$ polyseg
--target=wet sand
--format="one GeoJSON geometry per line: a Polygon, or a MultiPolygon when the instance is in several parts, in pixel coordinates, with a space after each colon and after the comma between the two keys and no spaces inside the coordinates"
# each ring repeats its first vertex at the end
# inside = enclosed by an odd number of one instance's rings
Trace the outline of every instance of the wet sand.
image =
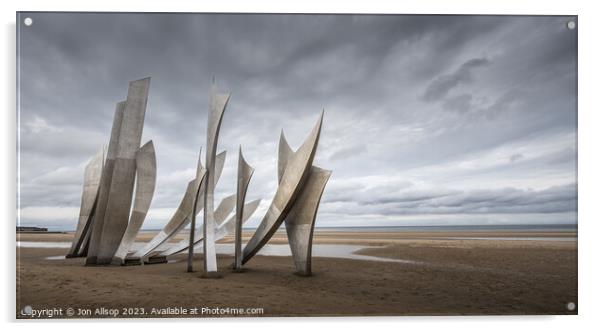
{"type": "MultiPolygon", "coordinates": [[[[574,237],[575,233],[491,232],[435,232],[423,233],[391,232],[320,232],[315,233],[314,243],[358,244],[372,246],[361,250],[358,254],[415,261],[419,263],[379,262],[320,257],[313,259],[313,277],[295,276],[291,257],[256,256],[246,265],[247,271],[243,273],[229,272],[232,256],[219,255],[219,267],[223,277],[219,279],[203,279],[200,272],[186,273],[185,255],[176,256],[173,263],[130,267],[83,267],[84,259],[50,260],[46,257],[66,254],[66,249],[46,248],[17,248],[17,318],[22,308],[29,304],[35,309],[54,308],[95,309],[100,308],[117,309],[121,317],[162,317],[275,316],[440,315],[522,314],[576,314],[577,310],[569,311],[566,303],[577,302],[577,241],[452,240],[443,238],[460,237],[574,237]],[[174,308],[263,308],[260,314],[236,314],[223,310],[221,314],[181,314],[177,312],[158,311],[156,316],[151,309],[174,308]]],[[[18,234],[17,241],[71,241],[72,233],[62,234],[18,234]]],[[[286,244],[285,233],[279,231],[269,244],[286,244]]],[[[197,271],[202,269],[202,255],[197,255],[194,262],[197,271]]],[[[155,233],[143,232],[137,240],[148,241],[155,233]]],[[[227,237],[221,242],[230,242],[233,238],[227,237]]]]}

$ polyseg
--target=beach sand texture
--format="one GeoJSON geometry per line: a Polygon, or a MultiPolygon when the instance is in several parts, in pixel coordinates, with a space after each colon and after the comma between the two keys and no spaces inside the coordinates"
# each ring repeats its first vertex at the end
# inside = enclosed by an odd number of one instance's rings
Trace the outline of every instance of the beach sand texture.
{"type": "MultiPolygon", "coordinates": [[[[257,256],[246,265],[244,274],[228,271],[234,257],[219,255],[219,269],[224,277],[220,279],[201,279],[202,254],[195,256],[196,273],[186,273],[185,255],[174,256],[174,263],[127,267],[83,267],[84,259],[48,260],[49,256],[65,255],[67,249],[17,247],[17,318],[21,318],[19,311],[28,304],[36,309],[53,308],[144,308],[147,314],[143,316],[130,315],[121,317],[182,317],[176,314],[148,315],[151,310],[172,307],[220,307],[263,308],[263,313],[255,316],[371,316],[404,315],[576,314],[577,310],[567,310],[567,303],[577,301],[577,241],[493,240],[452,240],[443,238],[460,237],[522,237],[575,237],[575,232],[533,233],[459,233],[355,232],[317,231],[314,243],[356,244],[368,246],[355,254],[415,261],[419,263],[367,261],[337,258],[313,257],[313,277],[300,277],[295,275],[291,256],[257,256]]],[[[65,242],[73,238],[71,233],[61,234],[17,234],[17,241],[65,242]]],[[[278,231],[269,244],[286,244],[286,234],[278,231]]],[[[142,231],[137,241],[148,241],[155,233],[142,231]]],[[[227,237],[221,242],[231,242],[233,237],[227,237]]],[[[217,315],[195,315],[202,317],[217,317],[217,315]]],[[[249,239],[248,231],[243,237],[249,239]]]]}

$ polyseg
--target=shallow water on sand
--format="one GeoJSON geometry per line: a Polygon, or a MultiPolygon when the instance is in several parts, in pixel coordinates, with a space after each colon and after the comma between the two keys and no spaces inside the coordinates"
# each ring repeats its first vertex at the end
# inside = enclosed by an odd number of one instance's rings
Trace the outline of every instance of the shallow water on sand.
{"type": "Polygon", "coordinates": [[[435,239],[466,240],[502,240],[506,241],[510,240],[529,241],[575,241],[578,239],[575,237],[439,237],[437,238],[432,238],[435,239]]]}
{"type": "MultiPolygon", "coordinates": [[[[357,254],[354,253],[364,248],[375,247],[373,246],[349,245],[327,244],[313,244],[312,257],[322,257],[341,258],[359,260],[404,263],[420,263],[416,261],[399,259],[384,258],[357,254]]],[[[17,247],[30,248],[71,248],[71,242],[45,242],[17,241],[17,247]]],[[[277,245],[267,244],[256,254],[266,256],[291,256],[291,251],[289,245],[277,245]]],[[[234,244],[216,244],[216,252],[219,254],[234,255],[234,244]]],[[[132,244],[132,252],[139,249],[146,243],[137,243],[132,244]]],[[[64,259],[64,256],[50,256],[45,259],[52,260],[64,259]]],[[[201,244],[195,248],[195,252],[201,252],[203,248],[201,244]]],[[[170,248],[168,244],[166,248],[170,248]]],[[[185,252],[178,255],[187,253],[185,252]]]]}

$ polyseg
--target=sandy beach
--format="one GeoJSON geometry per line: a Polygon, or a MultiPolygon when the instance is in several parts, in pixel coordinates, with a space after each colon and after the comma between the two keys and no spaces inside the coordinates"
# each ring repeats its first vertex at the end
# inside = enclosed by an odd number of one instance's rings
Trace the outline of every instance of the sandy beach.
{"type": "MultiPolygon", "coordinates": [[[[568,302],[577,302],[577,243],[574,232],[460,232],[356,232],[316,231],[314,244],[368,245],[354,254],[393,259],[389,262],[341,258],[313,257],[313,277],[295,276],[291,256],[257,256],[248,263],[244,273],[233,273],[228,270],[233,258],[227,255],[218,256],[222,279],[201,279],[202,255],[195,255],[195,273],[186,273],[185,255],[177,255],[167,264],[121,267],[83,267],[84,259],[46,259],[66,254],[67,248],[17,248],[17,318],[22,318],[19,311],[28,305],[36,309],[63,309],[63,314],[55,317],[69,318],[64,312],[69,308],[75,309],[75,317],[112,317],[95,309],[104,307],[110,312],[118,312],[118,317],[209,317],[242,316],[382,316],[394,315],[576,314],[577,310],[567,310],[568,302]],[[487,237],[500,238],[506,237],[521,238],[525,240],[480,240],[487,237]],[[195,308],[205,308],[205,313],[192,313],[195,308]],[[89,308],[93,315],[77,315],[80,309],[84,314],[89,308]],[[189,313],[182,314],[182,307],[189,313]]],[[[73,234],[28,234],[17,234],[19,242],[69,242],[73,234]]],[[[280,230],[271,240],[270,245],[286,244],[286,234],[280,230]]],[[[153,237],[154,232],[141,232],[137,241],[144,242],[153,237]]],[[[232,238],[227,236],[221,243],[231,242],[232,238]]]]}

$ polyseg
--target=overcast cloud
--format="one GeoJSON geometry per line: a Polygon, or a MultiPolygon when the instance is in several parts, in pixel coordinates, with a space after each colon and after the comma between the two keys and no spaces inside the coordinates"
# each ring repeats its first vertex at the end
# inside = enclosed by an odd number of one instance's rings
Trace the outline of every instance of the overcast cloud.
{"type": "Polygon", "coordinates": [[[224,120],[217,150],[228,152],[223,176],[217,187],[217,199],[234,193],[238,145],[242,144],[246,160],[256,169],[246,198],[264,200],[247,226],[257,226],[277,187],[277,143],[282,128],[293,148],[299,146],[325,108],[324,125],[315,164],[333,171],[318,213],[317,226],[549,223],[576,223],[577,193],[576,166],[576,60],[577,32],[566,28],[567,17],[457,16],[131,14],[129,14],[22,13],[20,19],[32,17],[33,26],[19,25],[20,76],[20,224],[46,226],[55,229],[74,229],[79,209],[84,166],[108,139],[116,102],[125,98],[129,81],[152,76],[142,143],[152,138],[157,152],[158,184],[145,228],[161,228],[173,213],[195,171],[199,147],[205,144],[208,92],[213,75],[221,90],[233,92],[224,120]]]}

